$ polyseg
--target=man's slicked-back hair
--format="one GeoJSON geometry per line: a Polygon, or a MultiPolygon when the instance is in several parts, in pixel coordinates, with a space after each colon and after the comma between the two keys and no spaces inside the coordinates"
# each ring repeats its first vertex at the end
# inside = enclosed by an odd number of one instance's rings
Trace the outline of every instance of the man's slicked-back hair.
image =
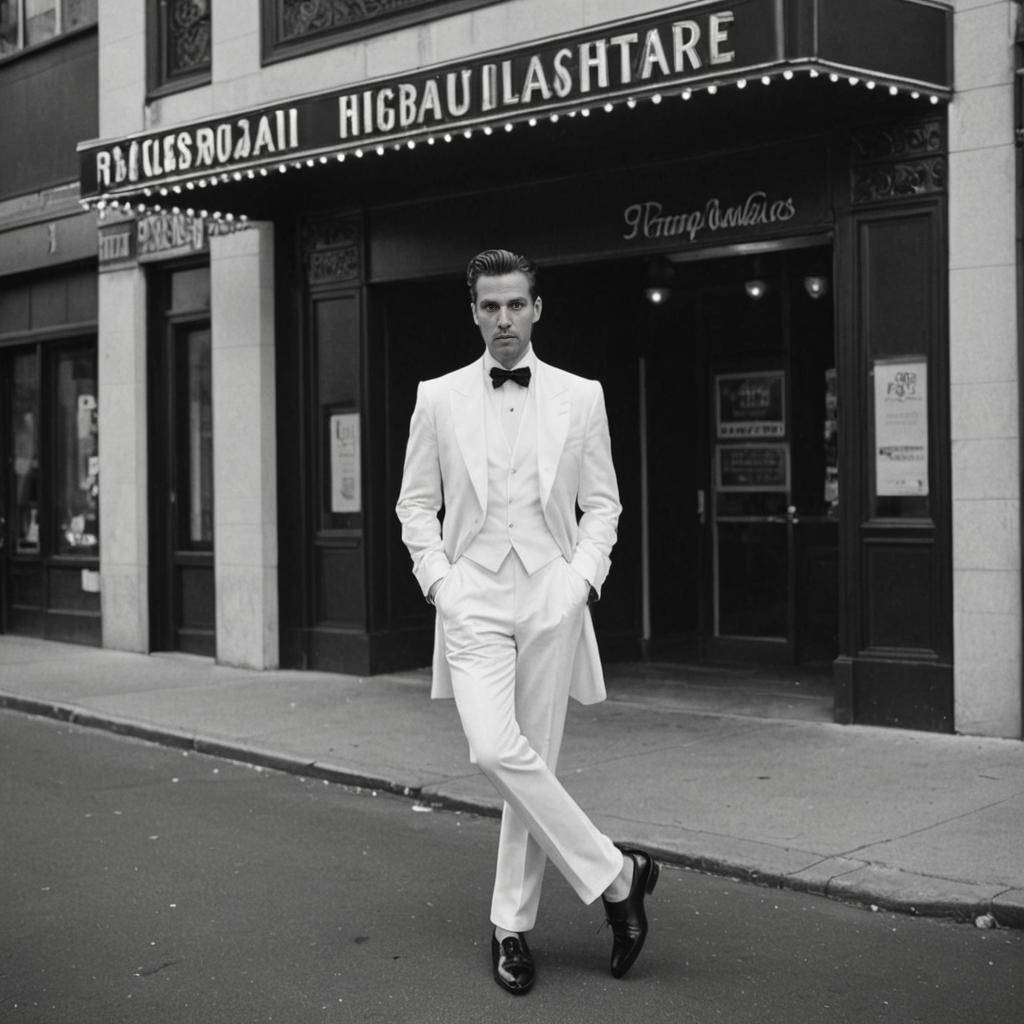
{"type": "Polygon", "coordinates": [[[535,263],[526,257],[504,249],[489,249],[478,254],[469,261],[467,268],[467,280],[472,302],[476,301],[476,281],[482,276],[500,276],[517,272],[521,272],[526,275],[529,286],[529,296],[532,301],[537,298],[537,269],[535,263]]]}

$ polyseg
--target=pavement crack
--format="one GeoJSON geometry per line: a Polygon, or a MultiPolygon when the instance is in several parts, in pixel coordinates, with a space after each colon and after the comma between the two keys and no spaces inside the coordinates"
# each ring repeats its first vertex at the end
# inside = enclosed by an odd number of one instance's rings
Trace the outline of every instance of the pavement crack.
{"type": "Polygon", "coordinates": [[[1015,794],[988,804],[978,805],[958,814],[931,823],[904,833],[860,845],[835,855],[846,856],[907,839],[924,834],[942,826],[969,818],[981,812],[990,810],[1019,799],[1019,794],[1015,794]]]}
{"type": "Polygon", "coordinates": [[[137,977],[148,977],[156,974],[168,968],[178,965],[182,960],[169,960],[148,968],[140,968],[135,972],[137,977]]]}

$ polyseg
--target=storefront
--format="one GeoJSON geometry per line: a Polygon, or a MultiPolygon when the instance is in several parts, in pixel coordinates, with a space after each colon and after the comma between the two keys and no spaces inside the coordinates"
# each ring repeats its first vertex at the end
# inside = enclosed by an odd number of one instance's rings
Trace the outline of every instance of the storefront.
{"type": "Polygon", "coordinates": [[[946,116],[951,81],[949,12],[943,5],[872,0],[869,11],[824,1],[802,4],[708,2],[312,96],[81,147],[83,194],[104,212],[104,233],[133,239],[108,269],[120,295],[145,287],[149,426],[174,445],[148,454],[148,647],[216,650],[256,643],[264,663],[371,674],[428,663],[433,617],[413,582],[393,511],[416,383],[474,358],[479,351],[461,275],[470,254],[499,244],[539,260],[545,311],[535,339],[543,359],[604,382],[625,514],[596,625],[605,657],[828,664],[835,678],[837,720],[948,730],[954,728],[946,252],[946,116]],[[143,223],[172,233],[205,232],[206,263],[146,264],[135,250],[143,223]],[[180,595],[209,593],[211,576],[217,600],[205,613],[206,648],[194,646],[180,595]],[[207,304],[175,305],[174,274],[209,273],[207,304]],[[218,359],[246,395],[233,396],[218,359]],[[243,603],[246,578],[263,588],[243,603]]]}
{"type": "Polygon", "coordinates": [[[0,20],[0,92],[5,100],[0,125],[4,156],[0,161],[0,467],[0,632],[93,644],[100,643],[98,364],[97,359],[96,216],[80,209],[74,146],[82,134],[97,131],[97,45],[95,4],[77,4],[72,12],[52,4],[4,5],[0,20]]]}

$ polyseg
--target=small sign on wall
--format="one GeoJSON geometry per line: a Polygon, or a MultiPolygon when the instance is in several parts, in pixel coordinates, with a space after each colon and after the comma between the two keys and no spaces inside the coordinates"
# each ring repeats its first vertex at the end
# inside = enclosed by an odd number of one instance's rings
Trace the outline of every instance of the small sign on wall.
{"type": "Polygon", "coordinates": [[[787,443],[764,443],[737,445],[716,445],[716,489],[722,492],[788,492],[790,486],[789,447],[787,443]]]}
{"type": "Polygon", "coordinates": [[[332,513],[357,513],[361,511],[360,425],[358,413],[335,413],[329,417],[330,497],[332,513]]]}
{"type": "Polygon", "coordinates": [[[785,436],[785,374],[781,371],[721,374],[716,376],[716,433],[719,440],[739,440],[765,438],[781,438],[785,436]]]}
{"type": "Polygon", "coordinates": [[[927,362],[923,359],[877,360],[874,366],[876,496],[927,496],[929,492],[928,449],[927,362]]]}

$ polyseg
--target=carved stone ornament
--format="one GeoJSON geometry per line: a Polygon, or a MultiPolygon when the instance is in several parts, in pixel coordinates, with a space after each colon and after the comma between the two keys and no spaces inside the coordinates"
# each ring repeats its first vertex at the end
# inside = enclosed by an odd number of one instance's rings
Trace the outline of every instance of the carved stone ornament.
{"type": "Polygon", "coordinates": [[[947,162],[944,123],[937,119],[932,121],[868,127],[856,130],[852,136],[851,200],[857,204],[944,192],[947,185],[947,162]]]}
{"type": "Polygon", "coordinates": [[[854,203],[862,203],[944,192],[946,185],[946,157],[936,157],[926,160],[853,168],[852,197],[854,203]]]}
{"type": "Polygon", "coordinates": [[[360,280],[362,276],[362,262],[361,255],[362,241],[360,221],[349,217],[332,217],[328,216],[309,220],[304,224],[302,232],[302,244],[307,272],[307,280],[310,285],[333,284],[360,280]]]}
{"type": "Polygon", "coordinates": [[[290,41],[307,36],[351,27],[412,9],[428,6],[432,0],[279,0],[281,41],[290,41]]]}
{"type": "Polygon", "coordinates": [[[165,16],[167,63],[169,74],[193,71],[208,67],[211,61],[210,47],[211,41],[210,0],[174,0],[168,6],[165,16]]]}

